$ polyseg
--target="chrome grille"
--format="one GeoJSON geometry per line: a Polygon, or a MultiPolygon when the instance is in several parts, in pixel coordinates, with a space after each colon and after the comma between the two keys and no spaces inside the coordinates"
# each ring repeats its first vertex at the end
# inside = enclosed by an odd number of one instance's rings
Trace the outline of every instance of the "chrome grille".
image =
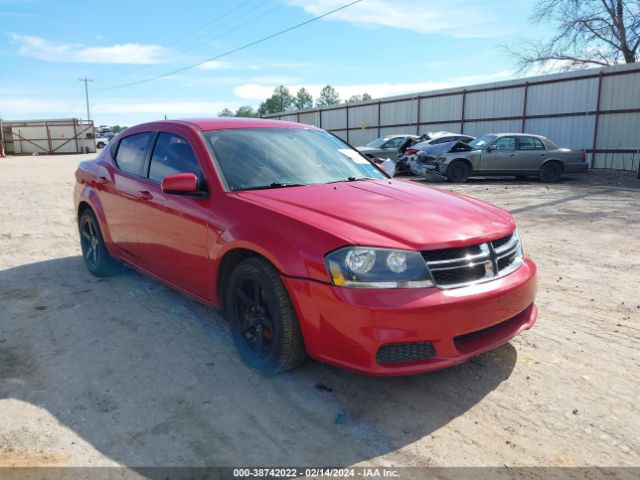
{"type": "Polygon", "coordinates": [[[514,233],[487,243],[457,248],[453,248],[422,252],[423,257],[427,263],[435,284],[442,288],[455,288],[490,280],[509,274],[521,266],[523,262],[523,257],[518,235],[514,233]]]}

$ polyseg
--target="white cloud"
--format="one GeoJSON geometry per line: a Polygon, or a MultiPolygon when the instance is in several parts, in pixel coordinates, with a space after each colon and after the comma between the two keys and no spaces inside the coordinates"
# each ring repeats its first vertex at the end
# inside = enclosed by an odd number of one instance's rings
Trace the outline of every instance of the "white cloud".
{"type": "Polygon", "coordinates": [[[167,49],[159,45],[130,43],[107,46],[89,46],[62,42],[50,41],[38,36],[29,36],[10,33],[10,37],[18,46],[18,54],[26,57],[55,62],[86,63],[117,64],[149,64],[162,63],[166,61],[169,53],[167,49]]]}
{"type": "Polygon", "coordinates": [[[205,71],[214,70],[227,69],[231,68],[231,64],[229,62],[221,61],[207,61],[197,67],[197,70],[205,71]]]}
{"type": "MultiPolygon", "coordinates": [[[[483,75],[462,76],[443,81],[406,83],[374,83],[343,85],[333,85],[343,100],[357,94],[368,93],[376,98],[426,91],[436,90],[468,85],[506,80],[514,77],[514,72],[506,70],[491,74],[483,75]]],[[[277,84],[247,83],[234,88],[235,95],[243,100],[262,101],[270,96],[277,84]]],[[[290,91],[294,94],[299,88],[304,87],[315,97],[319,96],[320,90],[326,85],[322,84],[301,85],[287,85],[290,91]]]]}
{"type": "MultiPolygon", "coordinates": [[[[466,37],[470,38],[502,36],[510,32],[509,22],[499,21],[493,1],[473,2],[466,0],[449,0],[445,2],[426,2],[422,0],[367,0],[326,16],[327,20],[339,20],[362,26],[375,27],[390,27],[408,30],[423,34],[445,34],[455,37],[466,37]]],[[[303,8],[307,13],[316,16],[344,5],[344,0],[317,0],[313,2],[306,0],[287,0],[289,5],[303,8]]]]}

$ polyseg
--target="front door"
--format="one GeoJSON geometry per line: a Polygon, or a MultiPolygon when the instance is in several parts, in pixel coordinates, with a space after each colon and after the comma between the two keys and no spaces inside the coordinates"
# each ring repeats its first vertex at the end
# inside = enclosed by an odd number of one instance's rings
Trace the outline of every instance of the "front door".
{"type": "Polygon", "coordinates": [[[207,188],[200,165],[189,142],[177,134],[166,132],[160,132],[153,148],[148,171],[144,198],[140,201],[137,216],[137,233],[141,266],[161,278],[202,298],[207,300],[211,280],[211,271],[209,263],[207,235],[209,210],[209,199],[193,196],[166,194],[162,191],[160,183],[165,176],[178,173],[195,173],[198,177],[203,191],[207,188]]]}
{"type": "Polygon", "coordinates": [[[517,145],[517,140],[515,136],[507,136],[496,139],[490,146],[491,150],[486,150],[482,152],[481,163],[481,170],[490,173],[496,173],[513,170],[514,165],[517,163],[517,158],[518,154],[516,149],[517,145]]]}

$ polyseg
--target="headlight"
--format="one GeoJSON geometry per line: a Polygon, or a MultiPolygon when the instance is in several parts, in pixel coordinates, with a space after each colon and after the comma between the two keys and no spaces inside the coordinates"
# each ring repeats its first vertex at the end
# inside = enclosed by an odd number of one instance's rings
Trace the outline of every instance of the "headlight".
{"type": "Polygon", "coordinates": [[[433,287],[434,285],[425,262],[420,253],[415,251],[354,246],[342,248],[328,254],[325,258],[328,271],[332,283],[337,286],[353,288],[416,288],[433,287]]]}

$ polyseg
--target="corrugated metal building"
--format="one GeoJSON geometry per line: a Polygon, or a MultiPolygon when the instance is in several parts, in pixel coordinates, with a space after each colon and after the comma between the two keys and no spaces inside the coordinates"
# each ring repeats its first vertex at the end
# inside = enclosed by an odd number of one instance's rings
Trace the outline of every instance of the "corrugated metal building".
{"type": "Polygon", "coordinates": [[[94,153],[96,149],[94,134],[94,125],[92,121],[84,122],[78,119],[53,119],[49,120],[2,121],[2,140],[4,144],[4,149],[7,154],[58,154],[81,153],[94,153]]]}
{"type": "Polygon", "coordinates": [[[640,64],[630,64],[600,69],[590,69],[501,82],[405,95],[315,109],[266,115],[266,117],[311,124],[333,132],[353,145],[362,145],[378,137],[396,133],[419,134],[444,130],[472,135],[501,132],[523,132],[547,136],[560,146],[586,150],[590,156],[592,167],[628,170],[638,170],[640,163],[640,64]]]}

